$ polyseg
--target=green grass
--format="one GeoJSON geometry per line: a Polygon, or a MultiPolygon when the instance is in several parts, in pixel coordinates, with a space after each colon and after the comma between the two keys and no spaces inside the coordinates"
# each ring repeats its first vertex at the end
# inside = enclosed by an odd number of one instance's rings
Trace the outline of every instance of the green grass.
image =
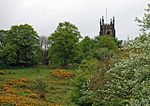
{"type": "Polygon", "coordinates": [[[9,78],[17,78],[15,79],[20,78],[27,78],[32,79],[43,78],[47,76],[50,72],[51,71],[53,71],[49,69],[45,69],[33,68],[27,68],[23,69],[8,69],[3,71],[8,71],[6,72],[11,73],[6,76],[9,78]]]}
{"type": "MultiPolygon", "coordinates": [[[[71,102],[70,98],[71,94],[74,89],[74,87],[73,82],[74,78],[56,78],[51,75],[51,72],[53,72],[53,70],[46,68],[20,68],[16,69],[1,69],[0,71],[3,71],[7,73],[6,75],[0,75],[0,89],[2,85],[2,84],[6,82],[8,82],[15,79],[26,78],[27,78],[33,81],[39,78],[43,78],[48,84],[46,96],[46,100],[50,102],[51,103],[61,104],[63,106],[76,106],[75,104],[71,102]],[[4,80],[1,80],[2,79],[4,80]]],[[[30,95],[30,94],[22,89],[22,91],[17,95],[26,96],[30,95]]],[[[72,72],[74,71],[72,70],[71,70],[72,72]]]]}

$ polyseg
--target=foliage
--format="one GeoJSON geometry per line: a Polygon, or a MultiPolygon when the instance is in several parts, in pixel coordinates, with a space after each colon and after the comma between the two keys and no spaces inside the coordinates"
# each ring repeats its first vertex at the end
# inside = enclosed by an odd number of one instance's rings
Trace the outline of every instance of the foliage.
{"type": "Polygon", "coordinates": [[[117,48],[117,45],[114,39],[115,38],[112,38],[107,36],[103,36],[95,39],[91,42],[89,43],[90,40],[86,38],[87,40],[81,43],[85,44],[84,43],[89,45],[90,48],[86,49],[88,54],[90,58],[84,59],[81,62],[79,70],[78,76],[75,81],[75,84],[76,88],[72,97],[73,101],[74,102],[79,105],[82,106],[90,106],[92,105],[94,101],[93,100],[93,91],[91,90],[95,90],[98,88],[99,84],[101,85],[105,82],[106,78],[105,78],[104,74],[106,71],[106,70],[110,69],[112,63],[111,62],[111,58],[113,57],[114,53],[114,52],[117,48]],[[88,87],[89,82],[90,84],[88,87]],[[91,52],[88,52],[89,51],[91,52]],[[90,82],[89,81],[90,79],[90,82]]]}
{"type": "Polygon", "coordinates": [[[52,72],[52,76],[56,77],[57,78],[71,78],[75,76],[75,74],[71,72],[64,70],[60,69],[56,69],[52,72]]]}
{"type": "Polygon", "coordinates": [[[37,34],[32,27],[32,26],[25,24],[26,25],[12,26],[10,30],[8,30],[6,35],[5,35],[3,39],[5,44],[2,49],[1,56],[2,62],[8,65],[23,66],[33,65],[37,63],[38,62],[39,48],[39,39],[37,34]]]}
{"type": "Polygon", "coordinates": [[[8,31],[0,30],[0,65],[2,61],[1,62],[2,55],[2,51],[5,44],[4,37],[6,36],[7,32],[8,31]]]}
{"type": "Polygon", "coordinates": [[[118,48],[122,48],[122,46],[123,40],[119,40],[116,38],[114,39],[116,43],[118,48]]]}
{"type": "MultiPolygon", "coordinates": [[[[78,87],[81,94],[77,97],[80,99],[77,99],[76,103],[80,103],[80,105],[83,105],[87,103],[88,105],[95,106],[149,106],[150,102],[150,64],[150,34],[148,33],[149,27],[149,18],[148,14],[145,14],[145,16],[142,21],[139,21],[141,26],[144,33],[129,44],[128,47],[123,50],[124,51],[129,51],[129,53],[125,54],[125,58],[121,58],[118,62],[118,58],[114,66],[103,75],[101,76],[95,76],[95,75],[91,78],[78,87]]],[[[149,12],[149,8],[147,11],[149,12]]],[[[101,45],[104,47],[106,46],[101,45]]]]}
{"type": "Polygon", "coordinates": [[[84,59],[88,59],[93,57],[93,54],[92,54],[95,47],[96,46],[95,43],[94,39],[90,39],[87,35],[84,39],[79,42],[79,46],[82,52],[82,58],[84,59]]]}
{"type": "Polygon", "coordinates": [[[86,60],[84,60],[82,61],[79,67],[79,69],[83,71],[87,71],[93,73],[93,72],[98,70],[100,68],[99,65],[100,62],[96,59],[94,58],[86,60]]]}
{"type": "Polygon", "coordinates": [[[136,18],[136,22],[137,21],[139,26],[141,27],[141,31],[144,33],[148,33],[146,34],[150,33],[150,4],[148,4],[148,8],[144,10],[146,11],[144,14],[143,18],[142,19],[136,18]]]}
{"type": "Polygon", "coordinates": [[[90,37],[85,37],[81,42],[80,40],[79,46],[81,49],[83,57],[82,56],[82,61],[87,60],[94,58],[98,59],[100,61],[104,61],[109,59],[114,55],[114,51],[116,51],[118,47],[119,44],[120,46],[119,41],[116,41],[118,40],[108,36],[100,36],[93,39],[88,38],[90,37]]]}
{"type": "MultiPolygon", "coordinates": [[[[108,80],[106,80],[101,84],[97,83],[96,85],[97,85],[96,89],[93,89],[93,81],[92,79],[86,83],[87,84],[82,85],[83,89],[82,94],[85,94],[81,96],[82,100],[82,101],[86,101],[87,99],[91,101],[93,105],[94,106],[106,105],[107,106],[110,104],[113,106],[119,105],[122,106],[127,105],[138,106],[145,105],[143,106],[148,106],[150,102],[149,94],[150,90],[150,69],[149,65],[150,63],[150,36],[148,35],[144,35],[134,40],[136,41],[132,42],[128,48],[135,48],[133,49],[139,48],[137,49],[141,48],[144,52],[138,54],[131,51],[129,58],[125,59],[124,59],[118,63],[116,63],[114,67],[111,69],[104,75],[108,80]]],[[[97,80],[95,79],[99,77],[94,77],[94,80],[97,80]]]]}
{"type": "Polygon", "coordinates": [[[94,54],[93,54],[96,59],[97,57],[97,59],[102,61],[110,59],[113,55],[113,52],[109,50],[107,49],[109,48],[97,48],[99,49],[95,50],[94,54]]]}
{"type": "Polygon", "coordinates": [[[80,67],[77,71],[76,69],[77,78],[76,76],[74,83],[75,87],[74,91],[72,95],[72,101],[76,103],[77,105],[84,106],[89,106],[91,105],[91,101],[87,99],[85,100],[82,99],[83,95],[83,91],[85,90],[84,86],[85,88],[84,84],[85,85],[87,80],[93,75],[97,72],[97,69],[98,71],[100,67],[99,66],[99,61],[96,59],[93,58],[88,60],[83,60],[80,65],[80,67]]]}
{"type": "Polygon", "coordinates": [[[6,36],[7,32],[8,31],[0,30],[0,52],[5,44],[4,37],[6,36]]]}
{"type": "Polygon", "coordinates": [[[82,85],[86,84],[87,78],[88,80],[90,73],[89,75],[89,71],[85,70],[84,71],[82,70],[77,70],[77,76],[74,81],[75,88],[73,92],[72,91],[72,95],[71,98],[72,102],[76,103],[77,105],[84,106],[89,106],[90,105],[90,101],[84,101],[81,99],[82,95],[82,90],[83,92],[84,88],[82,85]]]}
{"type": "Polygon", "coordinates": [[[79,52],[78,53],[79,49],[78,46],[79,38],[81,37],[77,27],[74,25],[68,22],[63,22],[65,23],[59,23],[59,25],[56,30],[49,38],[50,43],[51,47],[49,49],[49,58],[52,66],[57,67],[55,68],[60,67],[65,67],[70,63],[75,63],[73,62],[77,61],[78,56],[79,52]]]}
{"type": "Polygon", "coordinates": [[[110,69],[112,63],[111,62],[110,64],[111,60],[101,61],[98,60],[93,58],[93,59],[86,60],[82,61],[81,66],[80,64],[80,68],[81,69],[77,70],[77,74],[78,74],[76,79],[75,82],[75,87],[76,87],[73,93],[72,99],[73,99],[72,101],[81,106],[90,106],[92,105],[94,101],[93,102],[93,98],[96,98],[93,95],[98,88],[98,87],[103,85],[103,83],[105,83],[107,79],[105,76],[106,70],[110,69]]]}
{"type": "Polygon", "coordinates": [[[98,47],[103,48],[107,48],[109,50],[116,50],[117,49],[117,45],[115,39],[111,37],[107,36],[102,36],[98,37],[98,47]]]}
{"type": "Polygon", "coordinates": [[[141,48],[145,51],[143,53],[139,54],[133,54],[135,53],[130,54],[129,59],[123,61],[118,63],[113,69],[108,72],[109,77],[112,79],[112,80],[105,85],[109,90],[105,90],[106,93],[109,93],[108,97],[105,98],[107,99],[109,98],[110,101],[112,101],[117,98],[121,99],[129,104],[134,105],[148,105],[150,101],[149,101],[150,99],[148,95],[149,95],[150,85],[150,69],[149,65],[150,63],[150,50],[147,48],[150,48],[150,44],[149,46],[150,40],[150,36],[144,35],[143,36],[139,38],[128,47],[131,48],[141,48]],[[113,99],[112,97],[113,95],[113,99]]]}

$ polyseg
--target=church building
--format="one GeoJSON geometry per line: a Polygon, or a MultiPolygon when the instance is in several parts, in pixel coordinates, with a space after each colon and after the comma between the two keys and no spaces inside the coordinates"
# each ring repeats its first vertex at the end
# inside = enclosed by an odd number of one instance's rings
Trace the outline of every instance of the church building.
{"type": "Polygon", "coordinates": [[[107,21],[105,24],[104,19],[103,15],[101,20],[100,18],[100,30],[99,35],[102,36],[110,36],[115,37],[115,19],[113,16],[113,19],[110,19],[110,23],[108,25],[107,21]]]}

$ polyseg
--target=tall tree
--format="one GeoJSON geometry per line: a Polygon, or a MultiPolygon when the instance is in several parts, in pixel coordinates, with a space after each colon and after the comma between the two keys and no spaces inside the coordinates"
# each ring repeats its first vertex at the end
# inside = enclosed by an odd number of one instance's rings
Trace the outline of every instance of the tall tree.
{"type": "Polygon", "coordinates": [[[10,30],[9,30],[4,38],[5,44],[2,51],[2,59],[5,64],[12,65],[16,65],[18,66],[23,65],[27,66],[28,65],[32,65],[37,63],[38,61],[39,46],[40,46],[39,42],[39,38],[37,33],[30,25],[26,24],[17,26],[19,25],[12,26],[10,30]]]}
{"type": "Polygon", "coordinates": [[[79,38],[81,37],[78,28],[74,25],[68,22],[63,22],[65,23],[59,23],[59,25],[55,31],[49,38],[49,39],[51,46],[49,49],[49,58],[51,62],[51,64],[55,67],[64,67],[68,65],[70,63],[71,63],[75,62],[78,56],[77,57],[78,53],[78,46],[79,38]]]}

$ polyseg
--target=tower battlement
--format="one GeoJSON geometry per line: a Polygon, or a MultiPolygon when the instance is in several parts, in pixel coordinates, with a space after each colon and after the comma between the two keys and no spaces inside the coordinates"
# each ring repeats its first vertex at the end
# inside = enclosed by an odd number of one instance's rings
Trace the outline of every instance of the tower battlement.
{"type": "Polygon", "coordinates": [[[102,15],[102,18],[100,20],[100,30],[99,35],[102,36],[110,36],[115,37],[115,19],[113,16],[113,19],[110,19],[110,23],[109,24],[104,22],[104,18],[102,15]]]}

